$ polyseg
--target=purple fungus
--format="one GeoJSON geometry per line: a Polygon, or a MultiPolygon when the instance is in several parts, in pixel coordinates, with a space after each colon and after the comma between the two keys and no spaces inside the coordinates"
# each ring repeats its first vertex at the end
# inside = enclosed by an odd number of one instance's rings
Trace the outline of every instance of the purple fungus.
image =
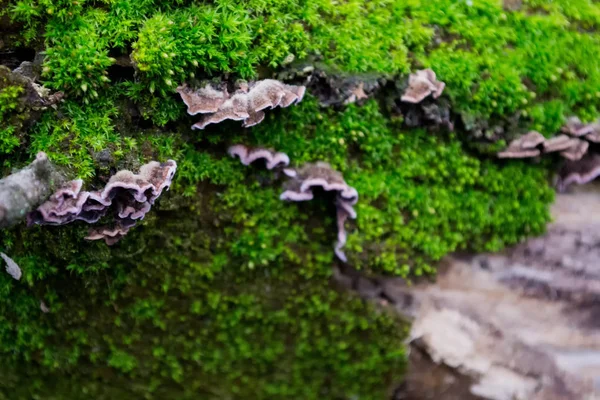
{"type": "Polygon", "coordinates": [[[263,111],[268,108],[272,109],[276,107],[287,107],[301,101],[305,92],[305,86],[288,85],[276,80],[268,79],[248,83],[242,82],[237,84],[235,91],[231,96],[223,83],[218,88],[210,84],[195,91],[184,84],[177,89],[188,109],[189,115],[205,114],[199,122],[193,125],[191,129],[204,129],[207,125],[221,122],[228,119],[232,120],[243,121],[243,126],[248,127],[258,124],[263,120],[265,115],[263,111]]]}
{"type": "Polygon", "coordinates": [[[573,117],[568,118],[566,123],[561,129],[561,131],[570,135],[579,137],[587,135],[593,133],[600,133],[600,122],[598,121],[586,124],[582,123],[578,117],[573,116],[573,117]]]}
{"type": "Polygon", "coordinates": [[[547,153],[567,150],[574,145],[573,139],[566,135],[562,134],[549,139],[548,139],[543,142],[543,149],[545,153],[547,153]]]}
{"type": "Polygon", "coordinates": [[[177,167],[175,161],[170,160],[164,163],[153,161],[142,166],[138,174],[125,170],[120,171],[113,175],[103,189],[99,191],[82,191],[83,181],[77,180],[67,182],[44,203],[28,215],[28,224],[55,225],[62,225],[77,220],[85,221],[90,224],[96,223],[111,210],[115,223],[120,229],[120,234],[111,235],[103,228],[88,235],[89,240],[104,238],[107,244],[112,244],[126,234],[129,229],[139,220],[143,219],[162,192],[170,186],[177,167]],[[104,231],[104,236],[97,236],[104,231]]]}
{"type": "Polygon", "coordinates": [[[542,152],[536,147],[546,142],[544,136],[538,132],[532,131],[512,141],[506,149],[498,154],[498,158],[527,158],[539,156],[542,152]]]}
{"type": "Polygon", "coordinates": [[[239,157],[242,164],[247,166],[258,160],[264,160],[266,164],[266,168],[270,170],[282,166],[288,166],[290,162],[289,157],[284,153],[261,147],[252,148],[241,144],[229,147],[228,152],[232,157],[239,157]]]}
{"type": "Polygon", "coordinates": [[[419,70],[414,73],[409,75],[408,87],[401,97],[401,101],[411,103],[419,103],[431,94],[433,98],[438,98],[442,93],[445,87],[445,83],[437,80],[435,72],[430,69],[426,69],[422,70],[419,70]]]}
{"type": "Polygon", "coordinates": [[[588,142],[580,139],[572,138],[572,144],[569,148],[565,150],[560,152],[561,156],[569,160],[574,161],[580,160],[588,150],[589,144],[588,142]]]}
{"type": "Polygon", "coordinates": [[[280,196],[280,200],[295,201],[308,201],[314,199],[313,188],[320,188],[328,192],[337,192],[335,201],[338,236],[334,249],[336,255],[343,263],[348,261],[342,249],[345,245],[347,236],[345,229],[345,222],[347,218],[356,218],[356,213],[353,207],[358,202],[358,193],[356,189],[350,186],[345,182],[341,173],[332,169],[328,163],[318,162],[313,164],[309,163],[296,170],[287,169],[283,171],[291,178],[285,185],[285,190],[280,196]]]}
{"type": "Polygon", "coordinates": [[[564,192],[570,185],[575,184],[581,185],[593,181],[596,177],[600,176],[600,155],[588,153],[580,159],[575,161],[567,160],[557,174],[559,175],[558,179],[557,188],[560,192],[564,192]]]}

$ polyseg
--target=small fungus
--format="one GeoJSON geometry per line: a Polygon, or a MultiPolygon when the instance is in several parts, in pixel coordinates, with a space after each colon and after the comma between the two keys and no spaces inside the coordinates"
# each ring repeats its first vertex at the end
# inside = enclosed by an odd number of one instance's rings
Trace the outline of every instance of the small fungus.
{"type": "Polygon", "coordinates": [[[285,153],[272,151],[274,150],[259,147],[255,148],[251,148],[241,144],[229,147],[228,152],[232,157],[238,156],[242,164],[247,166],[258,160],[264,160],[266,164],[266,168],[270,170],[276,167],[289,165],[290,161],[289,157],[285,153]]]}
{"type": "Polygon", "coordinates": [[[583,140],[574,138],[570,140],[572,140],[572,144],[569,148],[565,150],[560,152],[561,156],[569,160],[574,161],[581,159],[587,151],[589,146],[588,142],[583,140]]]}
{"type": "Polygon", "coordinates": [[[600,133],[600,121],[598,121],[586,124],[582,123],[578,117],[568,117],[566,124],[560,129],[565,133],[578,137],[587,135],[591,133],[600,133]]]}
{"type": "Polygon", "coordinates": [[[562,134],[544,141],[543,146],[544,152],[547,153],[567,150],[574,145],[573,139],[566,135],[562,134]]]}
{"type": "Polygon", "coordinates": [[[285,185],[286,190],[280,195],[280,200],[297,201],[306,201],[314,199],[313,188],[319,187],[326,191],[333,191],[337,192],[335,203],[337,210],[336,221],[337,219],[338,238],[334,248],[336,256],[343,262],[347,261],[345,254],[342,249],[346,242],[345,220],[349,217],[355,219],[357,215],[353,207],[358,202],[358,193],[355,188],[351,187],[345,182],[341,173],[332,169],[329,164],[322,162],[318,162],[313,164],[309,163],[296,170],[287,169],[283,172],[291,178],[285,185]]]}
{"type": "Polygon", "coordinates": [[[130,219],[129,221],[119,222],[112,227],[104,226],[99,227],[95,228],[90,228],[88,234],[85,238],[87,240],[104,240],[107,245],[112,245],[116,243],[129,232],[129,230],[135,223],[131,224],[130,219]]]}
{"type": "Polygon", "coordinates": [[[120,171],[111,177],[104,189],[92,192],[82,191],[83,180],[75,180],[66,183],[35,211],[28,215],[29,224],[60,225],[66,224],[76,220],[81,220],[91,224],[98,222],[112,207],[116,212],[114,217],[120,228],[120,234],[109,234],[107,230],[103,228],[87,236],[89,240],[104,238],[107,244],[113,244],[126,233],[139,220],[143,219],[163,190],[168,189],[171,183],[176,170],[176,163],[172,159],[163,164],[153,161],[140,167],[139,175],[127,170],[120,171]],[[98,236],[99,232],[103,232],[103,236],[98,236]]]}
{"type": "Polygon", "coordinates": [[[5,254],[1,252],[0,253],[0,257],[5,261],[6,265],[6,271],[16,280],[20,280],[21,276],[22,276],[22,272],[20,268],[16,263],[16,262],[9,257],[5,254]]]}
{"type": "Polygon", "coordinates": [[[209,124],[221,122],[228,119],[242,121],[245,128],[258,124],[263,120],[265,115],[263,111],[268,108],[272,109],[276,107],[287,107],[302,100],[305,92],[305,86],[288,85],[276,80],[267,79],[248,83],[238,83],[236,91],[231,96],[224,85],[220,88],[216,88],[210,84],[198,90],[193,90],[185,85],[177,89],[188,109],[190,116],[200,113],[205,114],[199,122],[193,125],[191,129],[203,129],[209,124]]]}
{"type": "Polygon", "coordinates": [[[419,103],[431,94],[433,98],[438,98],[442,93],[445,87],[445,83],[437,80],[435,72],[430,69],[425,69],[423,70],[419,70],[409,76],[408,87],[401,97],[401,101],[412,103],[419,103]]]}
{"type": "Polygon", "coordinates": [[[527,158],[539,156],[542,152],[536,147],[546,142],[544,136],[538,132],[532,131],[512,141],[509,145],[507,149],[497,154],[499,158],[527,158]]]}
{"type": "Polygon", "coordinates": [[[600,155],[596,154],[588,153],[580,159],[575,161],[567,160],[559,171],[559,176],[557,185],[557,189],[562,192],[569,186],[573,184],[581,185],[593,181],[596,177],[600,176],[600,155]]]}

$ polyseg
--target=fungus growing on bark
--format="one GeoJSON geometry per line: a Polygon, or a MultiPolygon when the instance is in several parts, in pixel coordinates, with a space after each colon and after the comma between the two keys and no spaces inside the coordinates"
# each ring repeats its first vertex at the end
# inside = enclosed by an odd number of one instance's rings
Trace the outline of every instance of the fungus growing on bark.
{"type": "Polygon", "coordinates": [[[243,121],[243,126],[248,127],[258,124],[263,120],[265,115],[263,111],[268,108],[272,109],[276,107],[287,107],[302,100],[305,92],[305,86],[288,85],[276,80],[267,79],[248,83],[239,83],[235,92],[231,96],[225,87],[219,88],[208,85],[198,90],[193,90],[184,85],[177,89],[188,109],[189,114],[194,115],[198,113],[207,114],[197,123],[193,125],[191,129],[204,129],[207,125],[220,122],[229,119],[243,121]]]}
{"type": "Polygon", "coordinates": [[[543,142],[543,148],[545,153],[547,153],[567,150],[574,145],[573,139],[566,135],[562,134],[555,137],[548,139],[543,142]]]}
{"type": "Polygon", "coordinates": [[[242,164],[247,166],[258,160],[264,160],[266,164],[266,168],[270,170],[276,167],[289,165],[290,161],[289,157],[284,153],[280,152],[276,152],[273,150],[259,147],[255,148],[251,148],[241,144],[229,147],[228,152],[232,157],[239,157],[242,164]]]}
{"type": "Polygon", "coordinates": [[[176,170],[176,163],[172,159],[163,164],[153,161],[142,166],[138,174],[125,170],[120,171],[111,177],[104,189],[92,192],[82,191],[83,181],[79,180],[70,181],[65,184],[35,211],[28,215],[29,224],[58,225],[66,224],[76,220],[81,220],[91,224],[96,222],[106,215],[109,210],[113,210],[116,223],[120,228],[120,234],[114,233],[110,234],[110,230],[102,228],[97,232],[91,232],[87,239],[93,240],[106,237],[107,244],[113,244],[125,234],[139,220],[143,219],[163,190],[167,189],[170,185],[176,170]],[[104,235],[98,237],[100,231],[104,235]]]}
{"type": "Polygon", "coordinates": [[[567,160],[558,173],[557,189],[562,192],[569,186],[573,184],[581,185],[593,181],[596,177],[600,176],[600,155],[596,154],[588,153],[580,159],[575,161],[567,160]]]}
{"type": "Polygon", "coordinates": [[[587,151],[589,146],[588,142],[580,139],[573,138],[571,141],[571,146],[565,150],[560,152],[561,156],[570,160],[575,161],[581,159],[587,151]]]}
{"type": "Polygon", "coordinates": [[[568,117],[566,124],[560,130],[564,132],[577,137],[583,136],[587,135],[591,133],[600,133],[600,122],[598,121],[586,124],[582,123],[578,117],[568,117]]]}
{"type": "Polygon", "coordinates": [[[4,228],[10,226],[19,221],[29,212],[45,201],[55,188],[56,185],[60,185],[64,181],[64,177],[52,164],[45,153],[41,152],[37,154],[35,160],[28,166],[0,180],[0,228],[4,228]]]}
{"type": "Polygon", "coordinates": [[[202,88],[195,90],[185,84],[177,88],[177,91],[188,108],[188,113],[191,115],[195,115],[199,113],[216,113],[222,105],[229,97],[226,86],[222,84],[220,87],[214,87],[210,84],[209,84],[202,88]]]}
{"type": "Polygon", "coordinates": [[[336,220],[337,218],[338,238],[334,248],[335,253],[341,261],[346,262],[346,257],[342,249],[346,242],[345,222],[348,217],[352,218],[356,218],[356,213],[353,207],[358,200],[358,193],[355,188],[351,187],[345,182],[341,173],[332,169],[329,164],[322,162],[318,162],[313,164],[309,163],[296,170],[287,169],[283,172],[291,178],[285,185],[286,190],[280,195],[280,200],[297,201],[306,201],[314,199],[313,188],[319,187],[326,191],[333,191],[337,192],[335,203],[337,210],[336,220]]]}
{"type": "Polygon", "coordinates": [[[497,154],[499,158],[526,158],[539,156],[541,152],[537,147],[545,142],[545,137],[536,131],[532,131],[512,141],[509,145],[507,149],[497,154]]]}
{"type": "Polygon", "coordinates": [[[20,280],[21,276],[22,276],[22,272],[20,268],[16,263],[16,262],[9,257],[5,254],[1,252],[0,253],[0,257],[5,261],[6,265],[6,271],[16,280],[20,280]]]}
{"type": "Polygon", "coordinates": [[[131,223],[129,222],[121,223],[119,222],[112,227],[104,226],[96,228],[90,228],[88,235],[84,238],[87,240],[104,240],[107,245],[112,245],[116,243],[129,232],[129,230],[136,222],[131,223]]]}
{"type": "Polygon", "coordinates": [[[438,98],[442,93],[445,87],[445,83],[437,80],[435,72],[430,69],[426,69],[422,70],[419,70],[409,76],[408,87],[401,97],[401,102],[418,103],[425,99],[427,96],[432,95],[433,98],[438,98]]]}

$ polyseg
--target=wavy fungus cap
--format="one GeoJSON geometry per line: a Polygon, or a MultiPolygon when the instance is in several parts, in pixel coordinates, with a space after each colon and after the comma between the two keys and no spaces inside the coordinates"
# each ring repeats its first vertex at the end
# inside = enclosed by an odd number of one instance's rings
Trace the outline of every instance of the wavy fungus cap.
{"type": "Polygon", "coordinates": [[[260,147],[250,147],[240,144],[229,147],[228,152],[232,157],[239,157],[242,164],[247,166],[258,160],[264,160],[266,164],[266,168],[270,170],[282,166],[289,166],[290,160],[286,153],[278,152],[271,149],[260,147]]]}
{"type": "Polygon", "coordinates": [[[333,191],[337,192],[335,202],[336,207],[337,235],[337,239],[334,249],[336,255],[342,262],[347,262],[347,258],[342,248],[346,245],[347,235],[345,229],[345,221],[349,218],[356,218],[357,214],[353,207],[358,202],[358,194],[357,190],[346,183],[341,173],[332,169],[328,163],[322,162],[308,163],[296,170],[290,169],[284,170],[285,174],[291,178],[285,185],[286,190],[280,195],[280,200],[297,201],[306,201],[314,199],[313,189],[318,187],[326,191],[333,191]]]}
{"type": "MultiPolygon", "coordinates": [[[[128,230],[117,236],[112,236],[113,239],[122,237],[137,221],[143,219],[157,198],[171,185],[177,166],[175,161],[170,160],[164,163],[153,161],[142,166],[138,174],[125,170],[120,171],[111,177],[106,186],[101,191],[82,191],[83,180],[76,180],[68,182],[59,189],[44,203],[28,215],[28,224],[55,225],[62,225],[77,220],[81,220],[91,224],[98,222],[109,211],[113,211],[113,218],[120,227],[126,226],[128,230]]],[[[109,245],[117,241],[112,240],[105,240],[109,245]]],[[[97,237],[97,233],[88,237],[97,237]]]]}
{"type": "Polygon", "coordinates": [[[205,114],[199,122],[193,125],[191,129],[204,129],[207,125],[221,122],[228,119],[242,121],[244,127],[249,127],[260,123],[265,117],[264,110],[268,108],[272,109],[276,107],[287,107],[301,101],[305,92],[305,86],[288,85],[276,80],[268,79],[246,83],[238,83],[236,91],[231,96],[223,83],[219,88],[210,84],[202,88],[194,90],[185,85],[181,86],[177,89],[188,109],[190,116],[198,113],[205,114]]]}
{"type": "Polygon", "coordinates": [[[431,94],[433,98],[438,98],[442,93],[445,87],[445,83],[441,81],[438,81],[434,71],[430,69],[425,69],[423,70],[419,70],[414,73],[409,75],[408,87],[401,97],[401,101],[411,103],[419,103],[431,94]]]}

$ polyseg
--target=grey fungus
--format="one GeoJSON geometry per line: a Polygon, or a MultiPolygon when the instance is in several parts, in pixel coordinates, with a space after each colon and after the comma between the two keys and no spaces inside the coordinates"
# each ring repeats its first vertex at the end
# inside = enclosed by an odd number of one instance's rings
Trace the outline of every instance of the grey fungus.
{"type": "Polygon", "coordinates": [[[431,94],[434,99],[441,95],[445,87],[445,83],[438,80],[434,71],[430,69],[426,69],[422,70],[419,70],[414,73],[409,75],[408,86],[404,93],[401,97],[401,101],[411,103],[419,103],[431,94]]]}
{"type": "Polygon", "coordinates": [[[149,212],[156,199],[170,186],[177,167],[175,161],[169,160],[164,163],[153,161],[142,166],[137,174],[127,170],[120,171],[111,177],[105,187],[99,191],[82,191],[83,180],[76,180],[68,182],[55,192],[49,199],[28,215],[28,224],[55,225],[63,225],[79,219],[93,225],[97,222],[111,210],[117,227],[117,231],[103,228],[91,231],[87,238],[91,240],[104,239],[107,244],[113,244],[149,212]]]}
{"type": "Polygon", "coordinates": [[[289,157],[284,153],[261,147],[249,147],[239,144],[229,147],[228,154],[234,157],[238,156],[242,164],[247,166],[259,160],[264,160],[267,169],[271,170],[277,167],[288,166],[290,162],[289,157]]]}
{"type": "Polygon", "coordinates": [[[553,152],[563,151],[569,149],[573,144],[573,139],[566,135],[563,134],[556,136],[544,141],[543,144],[544,152],[548,153],[553,152]]]}
{"type": "Polygon", "coordinates": [[[337,239],[334,249],[336,255],[342,262],[347,262],[347,258],[342,248],[346,245],[347,235],[345,229],[345,221],[349,218],[355,219],[357,215],[353,207],[358,202],[358,194],[357,190],[346,183],[341,173],[332,169],[328,163],[322,162],[313,163],[309,163],[296,170],[289,169],[285,169],[284,173],[291,178],[285,185],[285,190],[280,196],[280,200],[293,201],[308,201],[314,199],[313,189],[318,188],[328,192],[332,191],[337,193],[335,201],[336,209],[337,239]]]}
{"type": "Polygon", "coordinates": [[[539,156],[542,152],[536,147],[544,143],[545,137],[538,132],[532,131],[514,140],[509,144],[508,148],[498,154],[498,158],[529,158],[539,156]]]}
{"type": "Polygon", "coordinates": [[[579,139],[572,139],[572,144],[569,148],[565,150],[560,152],[561,156],[569,160],[574,161],[580,160],[584,155],[587,151],[589,147],[589,142],[579,139]]]}
{"type": "Polygon", "coordinates": [[[229,93],[225,84],[216,86],[209,84],[197,90],[192,89],[185,85],[178,87],[177,91],[188,108],[189,115],[204,114],[200,121],[192,126],[192,129],[204,129],[207,125],[221,122],[228,119],[242,121],[244,127],[249,127],[259,123],[265,118],[264,109],[279,107],[284,108],[301,101],[305,92],[305,86],[288,85],[276,80],[268,79],[259,81],[253,81],[248,83],[242,82],[236,84],[236,89],[233,94],[229,93]]]}
{"type": "Polygon", "coordinates": [[[505,150],[497,154],[498,158],[527,158],[536,157],[546,153],[558,152],[564,158],[574,161],[581,159],[590,146],[588,142],[577,137],[570,137],[563,134],[547,139],[541,134],[535,131],[530,132],[513,140],[505,150]]]}
{"type": "Polygon", "coordinates": [[[561,129],[561,131],[570,135],[578,137],[587,135],[591,133],[600,133],[600,121],[598,121],[586,124],[582,123],[578,117],[574,116],[568,118],[566,123],[561,129]]]}
{"type": "Polygon", "coordinates": [[[5,254],[1,252],[0,251],[0,256],[4,261],[6,264],[6,270],[8,274],[12,276],[15,280],[20,280],[21,276],[22,276],[22,272],[20,268],[15,261],[5,254]]]}
{"type": "Polygon", "coordinates": [[[116,243],[128,233],[131,226],[123,223],[118,223],[111,227],[107,226],[103,226],[95,228],[90,228],[88,234],[84,239],[92,241],[95,240],[104,240],[107,245],[112,245],[116,243]]]}
{"type": "Polygon", "coordinates": [[[596,154],[588,153],[580,159],[575,161],[571,160],[566,161],[558,173],[557,189],[561,192],[565,191],[567,187],[573,184],[581,185],[590,182],[599,176],[600,176],[600,155],[596,154]]]}

